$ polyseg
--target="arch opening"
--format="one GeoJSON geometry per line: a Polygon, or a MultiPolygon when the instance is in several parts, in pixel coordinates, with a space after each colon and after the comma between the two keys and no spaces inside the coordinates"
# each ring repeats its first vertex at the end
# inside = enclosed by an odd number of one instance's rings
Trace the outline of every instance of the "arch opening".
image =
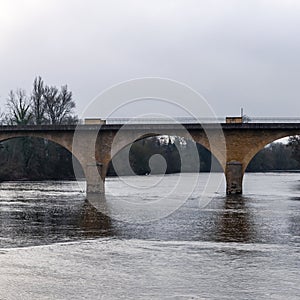
{"type": "Polygon", "coordinates": [[[80,178],[84,179],[85,177],[84,171],[78,159],[64,146],[49,139],[27,135],[5,138],[0,141],[0,181],[28,180],[32,181],[53,180],[74,180],[76,179],[73,167],[76,168],[76,175],[80,173],[80,178]]]}
{"type": "Polygon", "coordinates": [[[246,168],[246,172],[269,172],[296,171],[300,170],[300,141],[299,136],[292,135],[288,135],[282,138],[277,139],[265,145],[256,152],[248,163],[246,168]]]}
{"type": "Polygon", "coordinates": [[[106,173],[106,176],[126,176],[133,173],[127,171],[125,162],[129,160],[129,164],[135,175],[163,174],[170,174],[184,172],[184,173],[213,172],[223,172],[222,166],[214,155],[204,146],[192,140],[177,136],[161,135],[154,134],[145,136],[122,148],[113,156],[108,165],[106,173]],[[191,160],[187,160],[189,163],[183,166],[180,154],[184,155],[188,155],[191,148],[196,146],[199,157],[199,166],[196,166],[191,160]],[[165,169],[160,166],[151,165],[151,157],[156,155],[160,155],[164,159],[166,164],[165,169]],[[117,173],[112,162],[117,161],[118,165],[123,163],[124,167],[119,168],[117,173]]]}

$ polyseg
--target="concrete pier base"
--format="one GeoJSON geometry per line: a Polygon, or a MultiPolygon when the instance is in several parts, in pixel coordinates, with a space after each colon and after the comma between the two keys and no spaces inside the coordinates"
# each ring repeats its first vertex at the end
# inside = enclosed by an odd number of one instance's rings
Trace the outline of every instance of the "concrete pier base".
{"type": "Polygon", "coordinates": [[[90,194],[104,194],[105,191],[104,186],[104,181],[101,176],[101,164],[98,164],[92,163],[87,165],[86,171],[86,175],[87,189],[86,188],[87,194],[87,198],[88,198],[90,194]]]}
{"type": "Polygon", "coordinates": [[[226,193],[227,195],[236,194],[242,194],[242,188],[243,172],[242,163],[241,163],[237,161],[231,161],[226,164],[226,185],[226,193]]]}

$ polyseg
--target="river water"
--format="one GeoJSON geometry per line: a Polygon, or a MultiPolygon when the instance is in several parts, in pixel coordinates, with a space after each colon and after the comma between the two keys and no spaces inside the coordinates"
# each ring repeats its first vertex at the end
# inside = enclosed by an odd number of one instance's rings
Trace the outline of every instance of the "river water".
{"type": "MultiPolygon", "coordinates": [[[[275,173],[245,175],[243,196],[228,197],[224,196],[224,182],[214,194],[213,200],[204,207],[199,206],[199,199],[193,194],[177,209],[168,216],[142,223],[134,222],[134,213],[129,222],[123,219],[113,219],[97,211],[85,199],[85,194],[76,182],[8,182],[0,184],[0,299],[300,299],[300,173],[275,173]]],[[[166,191],[161,185],[154,190],[129,191],[115,178],[109,178],[106,183],[107,190],[112,193],[114,199],[130,198],[133,202],[137,199],[161,198],[166,191]]],[[[170,186],[179,175],[167,175],[163,184],[170,186]]],[[[205,183],[208,174],[201,173],[199,185],[205,183]]],[[[195,174],[185,174],[188,180],[194,179],[195,174]]],[[[131,179],[133,183],[137,178],[127,178],[127,184],[131,179]]],[[[182,197],[179,192],[171,197],[182,197]]],[[[145,176],[138,180],[148,180],[145,176]]]]}

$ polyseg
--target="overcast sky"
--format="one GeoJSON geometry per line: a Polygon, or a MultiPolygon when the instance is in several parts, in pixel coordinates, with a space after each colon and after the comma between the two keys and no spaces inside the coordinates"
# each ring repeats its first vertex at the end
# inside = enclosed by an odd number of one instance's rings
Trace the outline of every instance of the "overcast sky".
{"type": "Polygon", "coordinates": [[[121,0],[117,1],[85,0],[0,0],[0,102],[3,108],[9,89],[22,88],[30,91],[34,77],[40,74],[48,84],[60,86],[66,83],[73,92],[79,115],[87,103],[104,89],[116,83],[134,78],[149,76],[169,78],[185,83],[201,93],[208,101],[218,116],[238,115],[242,106],[248,116],[300,116],[300,1],[296,0],[235,0],[218,1],[184,0],[121,0]]]}

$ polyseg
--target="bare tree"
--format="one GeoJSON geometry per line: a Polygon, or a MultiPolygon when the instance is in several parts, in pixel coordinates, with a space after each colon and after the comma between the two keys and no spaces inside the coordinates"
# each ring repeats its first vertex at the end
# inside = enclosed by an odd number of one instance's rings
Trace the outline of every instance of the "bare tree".
{"type": "Polygon", "coordinates": [[[46,108],[46,114],[48,115],[51,124],[57,124],[56,119],[57,101],[58,95],[59,93],[57,88],[56,87],[52,87],[46,86],[45,89],[44,93],[46,108]]]}
{"type": "Polygon", "coordinates": [[[31,100],[33,119],[35,124],[39,125],[44,123],[45,121],[45,116],[46,106],[44,94],[45,92],[44,82],[40,76],[34,79],[33,88],[31,96],[31,100]]]}
{"type": "Polygon", "coordinates": [[[31,106],[29,98],[27,96],[25,91],[21,89],[19,89],[15,92],[11,90],[8,96],[7,101],[7,105],[9,112],[9,123],[16,125],[24,125],[29,124],[32,118],[31,106]]]}
{"type": "Polygon", "coordinates": [[[58,117],[60,121],[61,122],[65,122],[67,119],[72,117],[73,110],[75,107],[75,103],[72,99],[72,92],[70,91],[68,91],[67,85],[61,87],[61,90],[59,98],[60,102],[60,108],[58,113],[58,117]]]}
{"type": "Polygon", "coordinates": [[[0,125],[4,125],[7,124],[7,117],[5,113],[1,110],[0,111],[0,125]]]}
{"type": "Polygon", "coordinates": [[[45,99],[46,107],[46,112],[50,120],[51,124],[61,124],[68,123],[70,119],[74,118],[72,114],[75,107],[75,103],[72,99],[72,92],[68,91],[67,85],[61,87],[61,92],[55,87],[50,87],[46,86],[44,95],[45,99]]]}
{"type": "Polygon", "coordinates": [[[39,76],[34,79],[32,92],[29,99],[24,90],[19,89],[16,92],[12,91],[9,94],[7,101],[7,106],[9,111],[7,115],[7,124],[21,124],[23,125],[31,123],[38,125],[45,124],[75,124],[78,122],[78,118],[74,113],[75,103],[72,99],[72,92],[68,90],[67,85],[62,86],[60,90],[56,87],[46,85],[40,76],[39,76]]]}

